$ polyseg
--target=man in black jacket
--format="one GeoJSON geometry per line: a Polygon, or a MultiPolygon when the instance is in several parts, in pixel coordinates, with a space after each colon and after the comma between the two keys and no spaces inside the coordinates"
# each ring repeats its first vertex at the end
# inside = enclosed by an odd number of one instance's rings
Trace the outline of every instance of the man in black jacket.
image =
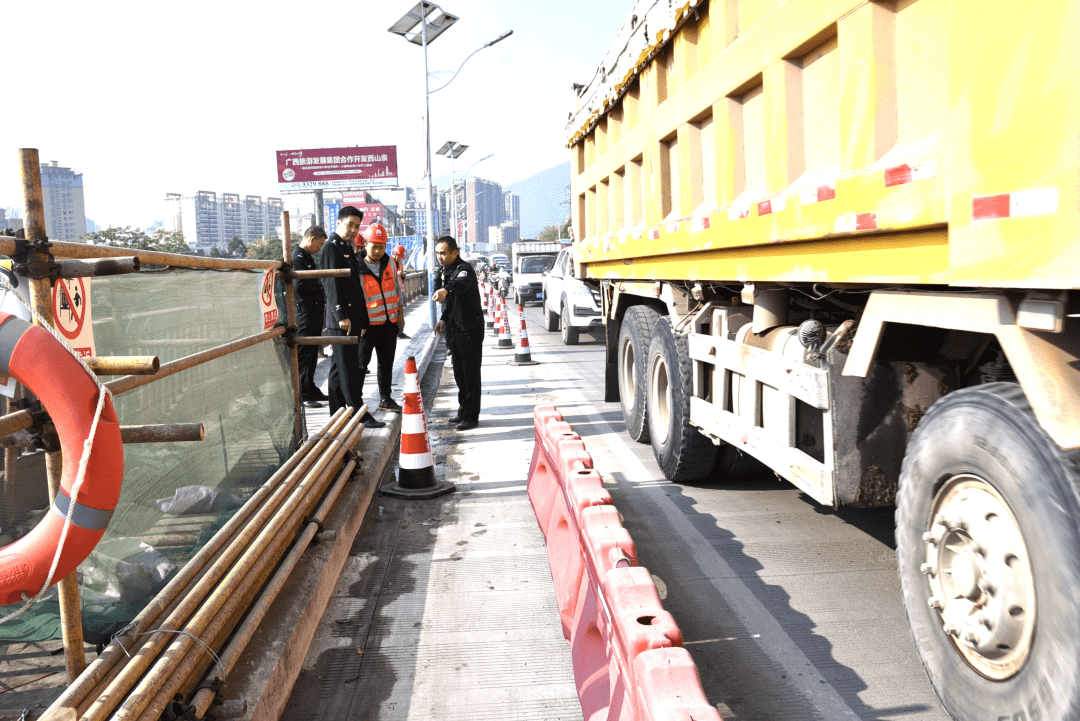
{"type": "MultiPolygon", "coordinates": [[[[363,214],[353,206],[345,206],[338,213],[336,230],[320,253],[319,264],[320,269],[350,269],[349,277],[323,279],[327,305],[325,318],[327,335],[349,335],[360,337],[366,330],[368,322],[362,285],[358,273],[353,242],[360,228],[363,214]]],[[[363,377],[359,364],[357,345],[332,345],[332,364],[328,376],[328,394],[331,414],[346,405],[358,410],[363,404],[362,390],[363,377]]],[[[378,421],[368,412],[363,418],[364,425],[369,428],[383,427],[385,423],[378,421]]]]}
{"type": "Polygon", "coordinates": [[[453,371],[458,390],[459,410],[450,420],[457,430],[469,430],[478,427],[480,410],[482,353],[485,325],[477,277],[471,265],[460,258],[456,240],[450,236],[441,236],[436,245],[436,254],[442,269],[436,280],[436,289],[433,298],[436,302],[445,302],[441,318],[434,329],[436,334],[446,334],[447,348],[451,355],[453,371]]]}
{"type": "MultiPolygon", "coordinates": [[[[321,336],[324,325],[325,296],[322,284],[319,279],[294,279],[295,311],[298,337],[321,336]]],[[[321,407],[320,401],[329,400],[314,382],[319,346],[298,346],[297,351],[302,401],[305,406],[314,408],[321,407]]],[[[306,230],[300,243],[293,251],[292,260],[294,270],[313,270],[317,268],[314,256],[318,254],[327,238],[326,232],[320,226],[312,226],[306,230]]]]}

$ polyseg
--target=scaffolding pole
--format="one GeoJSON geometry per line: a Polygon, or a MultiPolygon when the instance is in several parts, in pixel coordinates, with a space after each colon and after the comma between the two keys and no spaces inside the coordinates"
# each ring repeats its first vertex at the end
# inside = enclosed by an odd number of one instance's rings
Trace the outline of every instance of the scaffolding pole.
{"type": "MultiPolygon", "coordinates": [[[[86,667],[77,571],[73,571],[57,584],[67,674],[69,683],[75,680],[86,667]]],[[[37,149],[20,149],[20,173],[23,191],[26,235],[32,239],[46,238],[46,233],[42,194],[39,154],[37,149]]],[[[47,279],[30,279],[30,286],[32,303],[35,311],[48,325],[53,323],[51,295],[51,282],[47,279]]],[[[50,502],[54,502],[60,487],[63,464],[62,451],[46,452],[46,464],[50,502]]],[[[48,263],[50,259],[47,252],[34,250],[32,245],[26,259],[31,263],[48,263]]]]}

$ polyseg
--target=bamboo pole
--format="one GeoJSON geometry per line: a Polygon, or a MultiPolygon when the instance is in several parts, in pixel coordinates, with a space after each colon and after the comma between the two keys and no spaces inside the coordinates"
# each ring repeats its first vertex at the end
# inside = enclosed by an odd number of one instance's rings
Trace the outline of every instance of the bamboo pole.
{"type": "MultiPolygon", "coordinates": [[[[280,261],[215,258],[194,255],[178,254],[101,245],[56,241],[51,241],[50,249],[54,256],[61,258],[88,259],[95,258],[114,258],[132,256],[139,259],[140,264],[207,269],[258,270],[280,267],[280,261]]],[[[18,242],[13,238],[0,236],[0,254],[12,255],[18,252],[18,242]]],[[[28,240],[45,238],[44,226],[39,235],[32,234],[28,226],[26,234],[28,240]]]]}
{"type": "MultiPolygon", "coordinates": [[[[59,278],[99,277],[135,273],[139,271],[140,265],[139,259],[129,255],[120,257],[85,260],[60,260],[55,262],[59,278]]],[[[33,266],[28,263],[15,263],[13,267],[14,272],[21,276],[32,275],[33,270],[44,266],[33,266]]]]}
{"type": "MultiPolygon", "coordinates": [[[[313,484],[330,461],[324,448],[318,460],[295,486],[281,486],[283,503],[272,508],[267,505],[247,524],[234,544],[239,554],[220,558],[214,564],[216,573],[199,580],[200,594],[188,594],[177,609],[161,624],[160,628],[181,629],[198,637],[267,547],[283,529],[307,493],[313,492],[313,484]]],[[[195,642],[190,636],[183,635],[171,640],[168,634],[156,634],[127,665],[104,692],[95,699],[84,715],[84,721],[102,721],[115,709],[112,719],[133,718],[142,712],[152,697],[153,690],[164,681],[195,642]],[[155,663],[155,658],[166,644],[168,648],[155,663]]],[[[335,437],[352,431],[360,421],[360,415],[353,415],[344,429],[336,433],[335,437]]]]}
{"type": "MultiPolygon", "coordinates": [[[[17,447],[4,447],[4,478],[3,511],[0,518],[4,528],[11,528],[14,524],[14,517],[17,494],[16,485],[18,461],[21,448],[17,447]]],[[[20,393],[20,386],[16,383],[14,391],[14,396],[9,402],[5,397],[2,408],[6,412],[19,397],[20,393]]]]}
{"type": "MultiPolygon", "coordinates": [[[[182,598],[198,593],[198,586],[208,569],[213,569],[212,563],[229,552],[237,538],[248,526],[249,519],[260,518],[260,511],[279,497],[279,489],[289,484],[297,472],[302,473],[315,459],[309,457],[313,449],[340,427],[348,409],[342,408],[330,418],[324,427],[295,453],[263,484],[210,540],[132,621],[132,634],[144,633],[164,614],[171,615],[182,598]]],[[[120,664],[128,658],[124,650],[114,641],[91,663],[86,672],[53,703],[49,710],[77,709],[80,716],[96,697],[90,698],[95,689],[103,692],[122,671],[120,664]]],[[[145,645],[153,637],[137,636],[135,647],[145,645]]]]}
{"type": "Polygon", "coordinates": [[[123,443],[144,443],[202,441],[205,437],[205,429],[203,423],[177,423],[175,424],[164,424],[129,426],[120,426],[121,438],[123,443]]]}
{"type": "Polygon", "coordinates": [[[160,359],[156,356],[90,356],[83,359],[96,375],[151,375],[157,373],[160,367],[160,359]]]}
{"type": "MultiPolygon", "coordinates": [[[[299,445],[300,441],[303,436],[303,410],[297,350],[295,343],[289,343],[289,369],[294,392],[293,431],[293,446],[299,445]]],[[[282,227],[282,243],[283,261],[282,268],[291,270],[292,264],[292,255],[290,217],[288,210],[281,213],[282,227]]],[[[285,281],[286,326],[295,341],[297,328],[296,324],[295,297],[294,285],[292,281],[285,281]]]]}
{"type": "MultiPolygon", "coordinates": [[[[77,574],[75,570],[57,583],[67,673],[69,683],[75,680],[86,667],[77,574]]],[[[27,237],[33,239],[46,237],[45,221],[43,207],[39,155],[37,149],[20,149],[20,171],[24,197],[26,230],[27,237]]],[[[32,279],[30,283],[31,297],[34,309],[46,323],[53,324],[51,293],[51,284],[48,280],[32,279]]],[[[50,502],[54,501],[60,487],[63,461],[62,453],[58,451],[46,453],[46,465],[49,488],[50,502]]],[[[46,253],[36,251],[28,253],[27,260],[31,263],[47,263],[49,259],[46,253]]]]}
{"type": "Polygon", "coordinates": [[[33,416],[31,412],[27,410],[18,410],[0,417],[0,436],[5,436],[30,427],[34,424],[33,416]]]}
{"type": "MultiPolygon", "coordinates": [[[[219,656],[222,667],[214,667],[215,673],[205,681],[219,680],[224,682],[251,640],[254,634],[318,531],[356,467],[356,461],[349,461],[342,469],[330,490],[320,504],[318,509],[303,529],[301,534],[256,602],[219,656]]],[[[189,703],[195,710],[196,719],[204,717],[217,693],[208,683],[204,683],[189,703]]],[[[356,444],[345,444],[350,448],[356,444]]]]}
{"type": "Polygon", "coordinates": [[[295,338],[295,345],[337,345],[358,344],[359,336],[306,336],[295,338]]]}
{"type": "Polygon", "coordinates": [[[286,280],[318,279],[332,277],[349,277],[352,271],[347,268],[339,268],[337,269],[327,269],[305,270],[298,271],[294,270],[284,270],[279,273],[279,277],[286,280]]]}
{"type": "MultiPolygon", "coordinates": [[[[262,602],[267,592],[262,591],[279,560],[286,555],[294,535],[310,526],[313,531],[303,545],[305,549],[318,527],[318,523],[302,523],[299,518],[305,518],[335,474],[340,481],[343,474],[337,474],[338,464],[345,452],[357,445],[363,429],[358,418],[347,438],[339,438],[328,463],[313,485],[313,491],[305,496],[304,508],[292,515],[285,529],[271,544],[271,549],[261,555],[252,570],[246,576],[241,586],[235,590],[224,607],[214,616],[203,633],[204,640],[212,639],[211,648],[221,649],[231,632],[243,623],[248,640],[273,599],[262,602]],[[258,618],[252,619],[252,613],[258,613],[258,618]]],[[[178,692],[187,695],[197,680],[205,674],[212,661],[208,655],[196,650],[185,654],[168,678],[155,692],[147,707],[138,717],[138,721],[156,721],[178,692]]],[[[288,569],[279,568],[271,584],[277,588],[270,593],[275,597],[302,553],[297,553],[294,548],[288,555],[295,558],[288,569]]],[[[220,669],[219,677],[226,674],[235,662],[235,658],[228,668],[220,669]]],[[[330,492],[335,499],[340,492],[332,486],[330,492]]],[[[356,462],[350,461],[348,465],[350,473],[356,462]]],[[[321,517],[315,516],[320,524],[324,519],[325,513],[321,517]]]]}
{"type": "Polygon", "coordinates": [[[120,394],[143,386],[160,379],[194,367],[200,364],[229,354],[285,334],[286,328],[279,327],[270,330],[212,348],[202,352],[190,355],[162,365],[157,373],[147,376],[125,376],[105,384],[114,395],[120,394]]]}

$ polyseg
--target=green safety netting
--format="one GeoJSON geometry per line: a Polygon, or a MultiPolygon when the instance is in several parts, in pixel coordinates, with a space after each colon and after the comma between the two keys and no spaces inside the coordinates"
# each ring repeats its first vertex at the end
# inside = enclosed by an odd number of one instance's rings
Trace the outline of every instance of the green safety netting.
{"type": "MultiPolygon", "coordinates": [[[[101,643],[130,621],[148,601],[274,471],[292,450],[294,398],[291,388],[287,348],[278,337],[114,397],[116,411],[121,425],[202,422],[207,436],[200,442],[126,445],[124,480],[119,503],[104,539],[79,568],[84,630],[88,642],[101,643]]],[[[261,272],[168,269],[92,280],[91,295],[93,325],[97,355],[156,355],[164,363],[263,331],[259,302],[261,272]]],[[[0,517],[9,517],[8,528],[0,529],[0,547],[33,526],[48,506],[41,465],[32,455],[21,457],[14,507],[0,517]]],[[[0,641],[40,641],[61,636],[55,589],[21,617],[0,626],[0,641]]],[[[18,607],[0,607],[0,617],[18,607]]]]}

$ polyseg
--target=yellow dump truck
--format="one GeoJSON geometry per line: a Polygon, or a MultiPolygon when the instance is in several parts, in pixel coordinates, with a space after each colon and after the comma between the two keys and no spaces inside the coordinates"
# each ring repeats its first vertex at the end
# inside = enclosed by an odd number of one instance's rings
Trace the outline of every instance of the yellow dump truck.
{"type": "Polygon", "coordinates": [[[897,550],[904,600],[919,653],[943,705],[958,719],[1080,719],[1080,165],[1080,3],[1058,0],[1018,3],[1001,0],[639,0],[589,83],[576,87],[568,126],[577,276],[601,287],[607,344],[607,400],[620,402],[629,435],[651,446],[668,479],[684,480],[722,473],[747,453],[824,505],[896,506],[897,550]]]}

